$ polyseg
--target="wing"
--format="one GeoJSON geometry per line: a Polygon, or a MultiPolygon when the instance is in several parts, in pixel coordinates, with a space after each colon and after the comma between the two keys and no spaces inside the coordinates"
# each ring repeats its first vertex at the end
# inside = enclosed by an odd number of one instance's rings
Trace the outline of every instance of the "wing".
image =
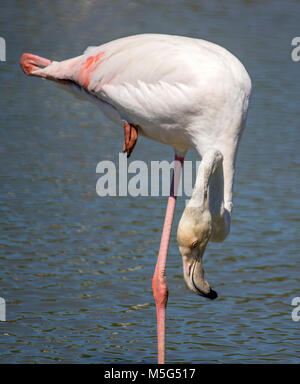
{"type": "Polygon", "coordinates": [[[152,119],[168,119],[169,115],[179,114],[191,108],[191,98],[195,83],[195,79],[193,67],[188,59],[192,54],[192,48],[189,44],[183,45],[181,39],[172,38],[159,35],[140,35],[122,39],[88,50],[88,58],[81,64],[81,68],[78,72],[77,81],[98,98],[108,103],[117,109],[122,117],[134,116],[136,118],[140,117],[152,119]]]}
{"type": "Polygon", "coordinates": [[[138,123],[139,119],[162,123],[164,120],[173,123],[184,116],[205,115],[211,109],[211,117],[219,110],[230,96],[243,87],[247,90],[249,81],[241,65],[236,58],[223,48],[206,41],[178,36],[146,34],[122,38],[96,47],[89,47],[83,55],[60,62],[53,62],[45,68],[32,72],[37,75],[50,78],[73,81],[117,111],[123,119],[138,123]]]}

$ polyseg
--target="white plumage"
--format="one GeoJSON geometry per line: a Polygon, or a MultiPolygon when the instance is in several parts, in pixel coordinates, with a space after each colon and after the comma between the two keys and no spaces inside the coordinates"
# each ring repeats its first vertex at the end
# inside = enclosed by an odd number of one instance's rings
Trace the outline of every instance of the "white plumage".
{"type": "MultiPolygon", "coordinates": [[[[237,58],[225,49],[215,44],[202,40],[178,36],[147,34],[123,38],[95,47],[90,47],[80,56],[60,62],[55,62],[29,54],[23,54],[21,61],[22,68],[26,74],[47,78],[74,86],[92,99],[108,118],[120,125],[124,125],[125,145],[128,156],[134,147],[138,133],[152,139],[172,146],[181,162],[188,148],[195,148],[202,159],[192,197],[183,214],[178,227],[177,238],[183,261],[184,277],[189,288],[199,294],[213,299],[217,296],[205,280],[202,264],[202,257],[208,241],[223,241],[229,232],[232,209],[232,194],[236,154],[241,135],[246,119],[251,88],[251,81],[244,67],[237,58]]],[[[159,362],[164,362],[164,325],[167,290],[165,275],[165,266],[175,204],[174,191],[171,191],[166,216],[157,266],[153,279],[153,289],[157,307],[159,356],[159,362]]]]}

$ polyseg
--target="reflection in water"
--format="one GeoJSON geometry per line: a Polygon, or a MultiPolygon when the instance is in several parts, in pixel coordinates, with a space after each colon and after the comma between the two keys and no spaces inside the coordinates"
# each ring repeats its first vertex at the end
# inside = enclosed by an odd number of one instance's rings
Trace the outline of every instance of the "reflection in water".
{"type": "MultiPolygon", "coordinates": [[[[211,2],[177,1],[172,3],[147,1],[135,2],[87,1],[71,4],[65,0],[51,3],[41,2],[32,7],[8,1],[0,16],[3,36],[7,43],[7,62],[0,65],[1,84],[5,84],[0,100],[2,120],[0,147],[1,165],[0,265],[1,295],[6,301],[6,322],[0,322],[0,361],[4,363],[57,362],[156,362],[155,311],[151,288],[151,280],[159,244],[166,199],[145,197],[99,198],[96,193],[96,164],[103,159],[117,161],[122,142],[122,131],[106,121],[94,106],[76,99],[57,88],[55,84],[27,78],[19,70],[18,59],[24,50],[57,60],[78,55],[89,45],[96,45],[124,35],[148,32],[172,33],[204,38],[224,46],[238,56],[245,65],[253,80],[253,96],[247,125],[238,154],[232,231],[224,244],[210,244],[205,255],[207,278],[220,294],[217,300],[209,302],[189,292],[184,285],[180,258],[175,237],[178,221],[184,208],[184,198],[179,198],[167,268],[169,303],[167,311],[167,346],[166,357],[168,362],[272,362],[299,363],[299,324],[291,320],[291,299],[299,295],[298,229],[299,179],[296,173],[299,166],[299,115],[298,111],[299,87],[296,81],[300,67],[290,59],[291,38],[298,35],[299,4],[294,0],[287,3],[272,2],[267,11],[262,2],[244,1],[237,4],[211,2]]],[[[132,159],[156,160],[172,160],[172,149],[141,138],[132,159]]],[[[194,152],[190,152],[186,160],[199,160],[194,152]]]]}

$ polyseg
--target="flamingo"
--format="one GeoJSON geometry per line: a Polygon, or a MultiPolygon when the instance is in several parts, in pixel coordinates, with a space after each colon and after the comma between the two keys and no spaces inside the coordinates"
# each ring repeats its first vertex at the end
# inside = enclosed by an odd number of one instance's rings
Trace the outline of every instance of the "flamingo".
{"type": "Polygon", "coordinates": [[[183,274],[187,287],[197,294],[213,300],[218,296],[205,279],[202,258],[208,241],[221,242],[229,235],[233,204],[232,199],[236,156],[242,132],[245,125],[251,91],[251,80],[246,70],[239,60],[226,49],[211,42],[182,36],[155,34],[142,34],[122,38],[94,47],[88,47],[82,55],[58,62],[27,53],[22,54],[20,61],[21,68],[27,75],[40,77],[64,84],[66,88],[73,92],[82,92],[93,101],[108,118],[124,129],[123,152],[129,157],[133,150],[139,135],[172,146],[175,152],[175,164],[155,270],[152,281],[152,288],[156,306],[158,349],[158,363],[165,363],[165,321],[168,290],[166,279],[166,262],[176,201],[177,184],[187,150],[194,147],[201,159],[192,195],[184,210],[178,226],[177,239],[183,262],[183,274]]]}

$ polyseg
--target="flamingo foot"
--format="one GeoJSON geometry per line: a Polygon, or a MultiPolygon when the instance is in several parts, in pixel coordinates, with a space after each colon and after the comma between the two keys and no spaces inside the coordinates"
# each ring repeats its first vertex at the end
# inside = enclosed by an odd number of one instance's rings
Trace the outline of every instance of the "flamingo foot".
{"type": "Polygon", "coordinates": [[[23,53],[23,54],[20,59],[20,65],[23,71],[26,75],[34,75],[32,72],[36,70],[41,69],[50,65],[52,61],[45,58],[39,57],[39,56],[28,53],[23,53]]]}
{"type": "Polygon", "coordinates": [[[138,137],[138,128],[135,126],[125,121],[124,124],[124,138],[123,149],[123,153],[127,153],[127,158],[130,156],[136,144],[138,137]]]}

